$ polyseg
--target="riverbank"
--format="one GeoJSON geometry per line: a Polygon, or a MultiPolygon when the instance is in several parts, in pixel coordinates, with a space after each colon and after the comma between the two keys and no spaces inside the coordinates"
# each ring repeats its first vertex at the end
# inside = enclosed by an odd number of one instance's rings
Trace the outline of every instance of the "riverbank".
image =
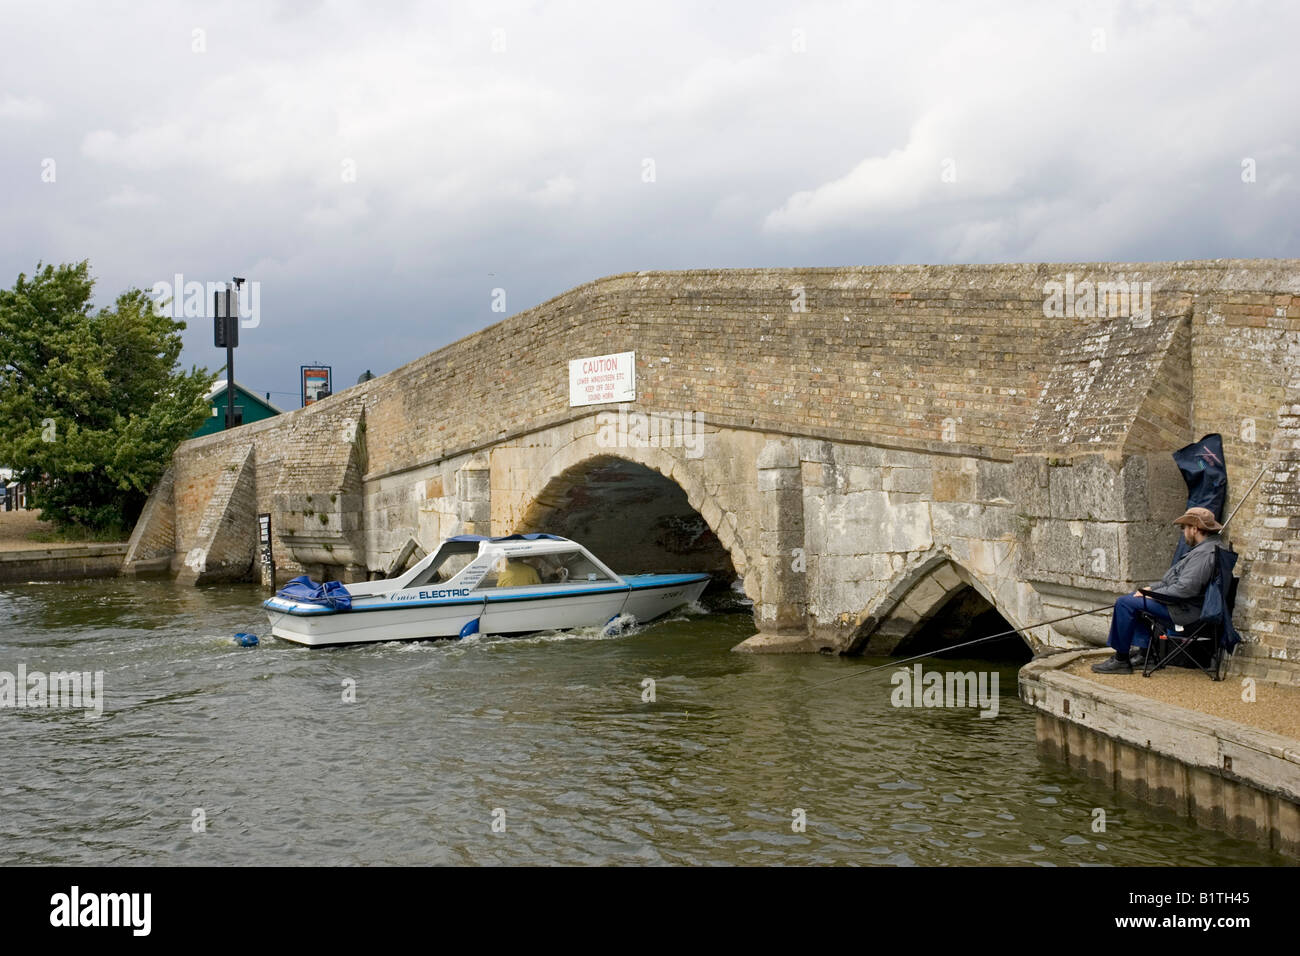
{"type": "Polygon", "coordinates": [[[1241,698],[1246,689],[1239,680],[1213,682],[1198,672],[1161,671],[1148,680],[1138,675],[1095,675],[1088,668],[1109,653],[1108,649],[1058,654],[1029,663],[1020,672],[1019,683],[1021,700],[1037,710],[1036,733],[1039,751],[1146,803],[1165,807],[1201,825],[1253,841],[1288,856],[1300,858],[1300,736],[1295,727],[1300,697],[1290,688],[1257,683],[1253,703],[1241,698]]]}
{"type": "Polygon", "coordinates": [[[41,580],[114,576],[119,573],[127,550],[127,542],[49,542],[33,540],[32,536],[49,531],[49,525],[40,521],[40,512],[35,510],[0,512],[0,584],[41,580]]]}
{"type": "Polygon", "coordinates": [[[0,511],[0,553],[8,551],[45,550],[82,547],[89,544],[125,544],[129,535],[118,540],[86,530],[57,532],[52,524],[41,520],[42,512],[38,509],[15,511],[0,511]]]}
{"type": "Polygon", "coordinates": [[[38,546],[51,547],[60,547],[59,543],[47,545],[32,541],[31,535],[47,530],[50,526],[40,521],[40,512],[36,510],[24,510],[20,511],[0,511],[0,553],[28,550],[38,546]]]}
{"type": "Polygon", "coordinates": [[[84,578],[113,577],[119,575],[128,548],[125,543],[96,544],[68,544],[44,546],[28,550],[11,550],[0,552],[0,584],[84,578]]]}

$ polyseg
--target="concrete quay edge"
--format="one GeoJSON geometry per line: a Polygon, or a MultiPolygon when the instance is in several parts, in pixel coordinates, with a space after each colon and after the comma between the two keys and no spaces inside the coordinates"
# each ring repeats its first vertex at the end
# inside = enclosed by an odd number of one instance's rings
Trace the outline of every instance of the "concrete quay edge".
{"type": "Polygon", "coordinates": [[[18,584],[34,581],[116,577],[120,572],[128,550],[127,543],[90,543],[86,544],[4,552],[0,554],[0,584],[18,584]]]}
{"type": "Polygon", "coordinates": [[[14,563],[55,558],[92,557],[121,554],[125,555],[127,548],[127,542],[118,543],[86,543],[82,544],[72,543],[64,545],[54,544],[49,547],[0,552],[0,563],[14,563]]]}
{"type": "Polygon", "coordinates": [[[1054,758],[1148,804],[1169,808],[1202,826],[1230,833],[1291,857],[1300,857],[1300,740],[1103,685],[1062,670],[1081,658],[1104,657],[1111,652],[1091,649],[1054,654],[1027,664],[1020,672],[1018,684],[1020,699],[1037,711],[1037,746],[1040,754],[1054,758]]]}

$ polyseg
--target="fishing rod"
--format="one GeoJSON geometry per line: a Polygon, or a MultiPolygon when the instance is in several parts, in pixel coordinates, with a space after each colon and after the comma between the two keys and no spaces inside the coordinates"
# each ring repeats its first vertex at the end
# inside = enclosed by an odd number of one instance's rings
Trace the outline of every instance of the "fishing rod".
{"type": "MultiPolygon", "coordinates": [[[[969,641],[941,648],[939,652],[945,652],[1026,631],[1082,616],[1113,610],[1113,603],[1058,618],[1019,628],[1015,628],[969,641]]],[[[934,656],[934,651],[915,656],[891,661],[890,663],[860,670],[828,681],[813,685],[810,689],[880,670],[899,667],[900,665],[934,656]]]]}
{"type": "Polygon", "coordinates": [[[1220,528],[1220,533],[1227,526],[1240,508],[1246,501],[1269,467],[1269,463],[1266,463],[1255,480],[1240,501],[1220,528]]]}

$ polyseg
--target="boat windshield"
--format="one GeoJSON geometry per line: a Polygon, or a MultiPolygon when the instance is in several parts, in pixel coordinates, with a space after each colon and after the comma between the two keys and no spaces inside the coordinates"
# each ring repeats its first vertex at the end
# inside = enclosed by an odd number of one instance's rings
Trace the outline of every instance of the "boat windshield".
{"type": "Polygon", "coordinates": [[[613,579],[577,550],[542,555],[502,557],[494,567],[477,585],[478,589],[608,582],[613,579]]]}
{"type": "Polygon", "coordinates": [[[439,550],[431,563],[406,586],[409,587],[446,582],[463,570],[478,553],[478,542],[447,542],[439,550]]]}

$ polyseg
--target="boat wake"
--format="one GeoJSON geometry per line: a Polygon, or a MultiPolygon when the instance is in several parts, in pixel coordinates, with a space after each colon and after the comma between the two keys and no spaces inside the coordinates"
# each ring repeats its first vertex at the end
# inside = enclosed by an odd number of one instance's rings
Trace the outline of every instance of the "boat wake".
{"type": "Polygon", "coordinates": [[[518,636],[482,634],[473,635],[458,642],[461,646],[477,644],[486,645],[492,644],[529,645],[557,643],[601,641],[622,638],[641,633],[647,628],[630,615],[619,616],[602,626],[590,626],[564,630],[546,630],[518,636]]]}
{"type": "Polygon", "coordinates": [[[620,614],[601,628],[599,633],[602,638],[607,637],[625,636],[631,633],[636,633],[644,629],[639,627],[636,618],[627,614],[620,614]]]}

